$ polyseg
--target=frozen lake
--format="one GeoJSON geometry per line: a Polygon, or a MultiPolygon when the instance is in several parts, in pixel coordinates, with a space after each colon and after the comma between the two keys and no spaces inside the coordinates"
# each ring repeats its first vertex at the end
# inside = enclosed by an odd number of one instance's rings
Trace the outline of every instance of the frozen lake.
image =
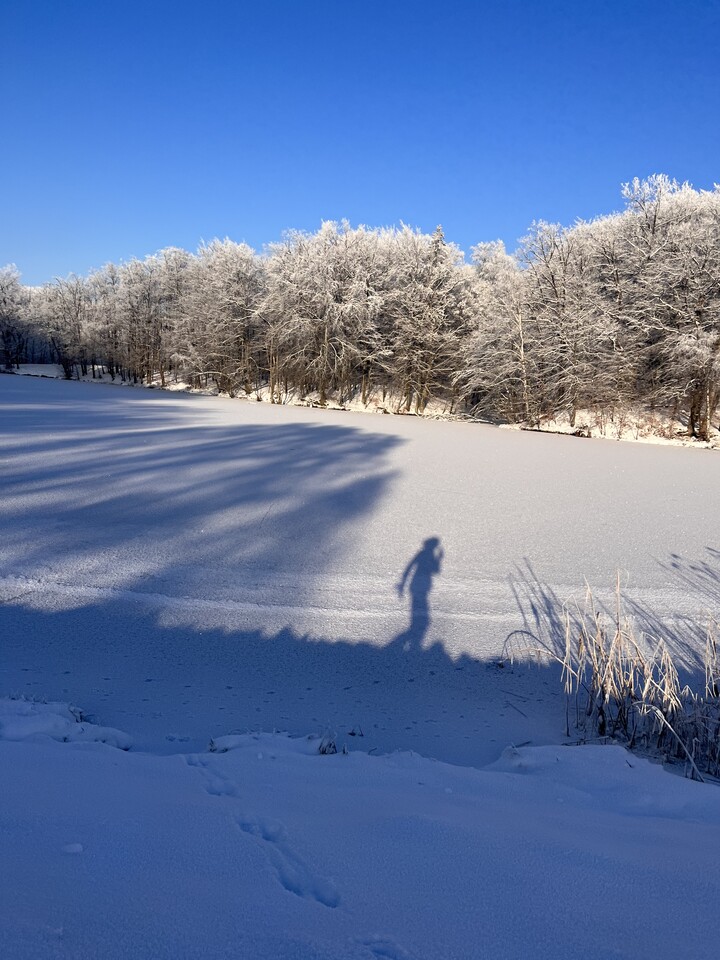
{"type": "Polygon", "coordinates": [[[547,742],[560,735],[562,712],[552,671],[500,671],[495,665],[510,634],[523,629],[555,642],[561,604],[589,584],[607,594],[619,569],[643,627],[672,638],[689,667],[701,646],[707,613],[717,612],[720,587],[718,455],[713,451],[602,441],[497,429],[490,426],[326,411],[36,378],[1,376],[0,385],[2,524],[0,583],[4,691],[72,701],[134,736],[137,746],[164,752],[199,748],[210,736],[249,729],[364,731],[366,749],[408,748],[456,762],[481,763],[495,758],[509,741],[547,742]],[[403,597],[396,589],[410,564],[403,597]]]}

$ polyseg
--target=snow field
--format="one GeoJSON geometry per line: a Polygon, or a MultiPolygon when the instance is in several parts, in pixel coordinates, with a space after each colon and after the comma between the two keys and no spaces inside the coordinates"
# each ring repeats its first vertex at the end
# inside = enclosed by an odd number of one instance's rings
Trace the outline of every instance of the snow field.
{"type": "Polygon", "coordinates": [[[4,797],[3,862],[13,867],[1,875],[5,957],[44,958],[317,958],[344,960],[447,958],[563,958],[715,956],[713,939],[703,934],[720,892],[716,862],[720,841],[720,816],[714,790],[677,777],[617,747],[509,747],[495,764],[482,770],[452,766],[403,752],[377,758],[361,752],[319,756],[318,740],[257,733],[231,739],[225,752],[165,756],[122,752],[104,744],[0,741],[0,759],[13,769],[4,797]]]}
{"type": "Polygon", "coordinates": [[[687,782],[617,748],[563,747],[564,709],[557,669],[497,664],[509,652],[561,641],[563,603],[589,582],[612,587],[617,568],[627,573],[630,610],[641,626],[667,639],[690,674],[697,669],[706,615],[718,612],[720,572],[710,521],[720,506],[714,454],[522,434],[479,426],[315,411],[18,377],[0,377],[0,477],[4,526],[0,547],[0,624],[3,690],[19,698],[0,702],[1,862],[2,937],[9,958],[296,958],[422,960],[455,958],[714,957],[713,937],[703,935],[717,903],[718,808],[714,788],[687,782]],[[442,566],[398,595],[400,579],[430,536],[442,543],[442,566]],[[326,733],[350,753],[321,757],[316,748],[326,733]]]}
{"type": "Polygon", "coordinates": [[[493,665],[511,647],[561,644],[563,602],[583,593],[583,578],[610,598],[617,570],[622,570],[640,626],[667,639],[691,671],[704,644],[704,620],[718,608],[718,564],[707,522],[720,508],[714,453],[521,434],[475,425],[308,410],[24,377],[0,377],[0,460],[4,518],[0,552],[0,624],[5,644],[5,691],[79,702],[104,724],[128,731],[139,750],[201,749],[210,736],[259,729],[303,734],[363,726],[368,750],[408,749],[456,762],[479,764],[495,759],[507,742],[556,740],[562,697],[553,674],[541,673],[542,704],[524,678],[509,687],[494,676],[493,665]],[[440,538],[445,558],[427,586],[425,621],[395,589],[406,566],[429,535],[440,538]],[[496,733],[497,708],[523,726],[496,733]],[[687,511],[689,492],[704,509],[687,511]]]}

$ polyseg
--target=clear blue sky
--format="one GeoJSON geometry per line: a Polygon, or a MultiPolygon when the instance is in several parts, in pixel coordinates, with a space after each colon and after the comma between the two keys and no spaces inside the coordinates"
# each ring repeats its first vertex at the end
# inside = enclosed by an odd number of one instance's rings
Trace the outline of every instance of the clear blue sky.
{"type": "Polygon", "coordinates": [[[227,0],[0,0],[0,92],[2,105],[0,263],[15,262],[29,284],[176,245],[195,250],[200,240],[228,236],[260,248],[289,228],[315,230],[323,219],[348,218],[353,224],[386,225],[403,221],[430,231],[438,224],[465,250],[478,241],[502,238],[511,249],[533,219],[568,222],[618,209],[620,182],[659,171],[706,189],[720,179],[720,8],[719,0],[476,0],[262,0],[252,3],[227,0]]]}

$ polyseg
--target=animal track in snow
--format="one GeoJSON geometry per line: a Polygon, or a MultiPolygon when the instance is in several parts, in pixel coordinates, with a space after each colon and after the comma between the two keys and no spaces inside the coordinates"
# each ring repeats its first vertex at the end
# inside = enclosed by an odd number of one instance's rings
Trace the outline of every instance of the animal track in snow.
{"type": "MultiPolygon", "coordinates": [[[[287,840],[287,832],[283,824],[269,818],[260,818],[250,815],[238,815],[233,820],[243,833],[253,838],[263,849],[276,872],[280,884],[288,891],[299,897],[312,900],[330,908],[338,907],[341,898],[332,880],[316,875],[300,856],[293,851],[287,840]]],[[[239,790],[236,784],[212,770],[208,759],[195,755],[187,755],[186,760],[188,765],[197,769],[203,777],[205,789],[209,795],[220,797],[239,797],[239,790]]]]}
{"type": "Polygon", "coordinates": [[[209,768],[207,760],[194,755],[187,755],[186,760],[188,765],[199,770],[203,778],[205,789],[209,795],[221,797],[221,796],[238,797],[238,789],[236,784],[226,778],[217,775],[209,768]]]}
{"type": "Polygon", "coordinates": [[[413,960],[413,956],[401,946],[394,941],[388,938],[375,938],[371,939],[357,941],[362,945],[366,947],[377,960],[413,960]]]}
{"type": "Polygon", "coordinates": [[[241,816],[235,821],[242,832],[255,838],[262,845],[276,872],[280,883],[288,891],[300,897],[314,900],[330,908],[339,906],[340,899],[337,889],[332,881],[314,874],[302,858],[291,849],[287,841],[287,831],[282,823],[266,818],[258,818],[250,816],[241,816]]]}

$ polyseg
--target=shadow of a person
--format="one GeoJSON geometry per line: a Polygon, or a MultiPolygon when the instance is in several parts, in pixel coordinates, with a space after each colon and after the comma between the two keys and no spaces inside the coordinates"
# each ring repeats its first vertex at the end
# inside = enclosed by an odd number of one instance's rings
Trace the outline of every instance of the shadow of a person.
{"type": "Polygon", "coordinates": [[[397,586],[398,595],[402,597],[407,584],[410,597],[410,622],[408,628],[396,638],[394,642],[401,645],[404,651],[420,650],[430,625],[429,595],[432,588],[433,577],[440,572],[444,552],[439,537],[430,537],[425,540],[421,548],[408,563],[397,586]]]}

